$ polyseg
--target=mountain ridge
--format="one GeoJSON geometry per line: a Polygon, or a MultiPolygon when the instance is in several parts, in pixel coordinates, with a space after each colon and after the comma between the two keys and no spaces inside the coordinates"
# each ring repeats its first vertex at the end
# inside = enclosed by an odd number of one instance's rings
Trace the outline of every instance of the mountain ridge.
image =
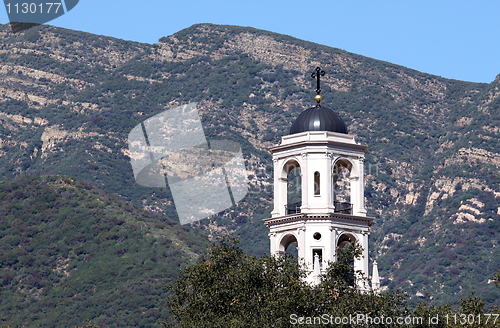
{"type": "Polygon", "coordinates": [[[378,260],[383,286],[391,289],[400,287],[409,293],[414,304],[420,300],[455,303],[474,289],[490,306],[498,303],[499,293],[488,281],[500,267],[497,251],[500,209],[498,126],[500,101],[499,78],[488,84],[453,80],[427,74],[400,66],[286,36],[251,28],[197,24],[151,44],[143,44],[50,27],[40,27],[12,36],[4,26],[0,32],[0,77],[3,81],[0,92],[1,175],[4,180],[27,174],[62,174],[91,182],[96,187],[143,208],[176,219],[176,212],[169,189],[149,189],[135,184],[128,157],[126,140],[128,132],[147,118],[184,103],[197,102],[205,134],[209,138],[231,139],[241,144],[250,183],[250,192],[242,202],[218,215],[192,224],[190,228],[213,236],[229,231],[241,239],[243,249],[257,255],[268,254],[267,231],[261,220],[269,216],[272,204],[272,167],[268,149],[289,131],[291,124],[301,111],[313,104],[313,81],[308,76],[317,65],[327,72],[322,86],[325,105],[339,112],[356,140],[371,147],[366,159],[366,202],[369,215],[376,219],[370,245],[370,258],[378,260]],[[474,247],[465,247],[473,239],[474,247]]]}

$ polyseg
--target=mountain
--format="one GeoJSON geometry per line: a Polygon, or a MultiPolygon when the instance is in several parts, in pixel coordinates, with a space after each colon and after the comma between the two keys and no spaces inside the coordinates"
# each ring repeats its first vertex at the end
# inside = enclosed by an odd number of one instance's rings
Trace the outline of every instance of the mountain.
{"type": "Polygon", "coordinates": [[[27,176],[0,184],[0,264],[0,325],[8,324],[13,327],[71,327],[84,324],[89,320],[106,327],[120,327],[129,326],[154,327],[158,319],[165,318],[168,312],[165,300],[167,293],[165,284],[178,274],[180,268],[198,258],[208,244],[206,238],[164,217],[135,208],[112,196],[96,190],[90,184],[63,176],[27,176]]]}
{"type": "Polygon", "coordinates": [[[314,87],[310,74],[317,65],[327,71],[321,88],[325,106],[336,109],[358,141],[371,147],[366,159],[366,201],[368,214],[376,219],[371,236],[370,257],[378,261],[383,286],[390,289],[401,288],[408,292],[413,304],[421,300],[456,304],[471,292],[485,299],[489,307],[499,303],[500,291],[488,282],[500,268],[498,241],[500,232],[500,147],[497,142],[500,132],[500,77],[488,84],[451,80],[287,36],[251,28],[198,24],[161,39],[155,44],[144,44],[46,26],[38,27],[13,35],[5,24],[0,30],[0,121],[0,175],[6,180],[30,174],[59,174],[86,181],[123,201],[178,221],[170,188],[145,188],[135,183],[127,143],[128,133],[144,120],[179,105],[196,101],[206,138],[231,140],[241,145],[250,184],[247,196],[235,206],[215,216],[190,224],[189,229],[213,236],[229,232],[241,239],[243,249],[255,255],[268,254],[268,235],[262,219],[268,217],[272,206],[272,163],[268,149],[287,134],[294,119],[305,109],[313,105],[314,87]]]}

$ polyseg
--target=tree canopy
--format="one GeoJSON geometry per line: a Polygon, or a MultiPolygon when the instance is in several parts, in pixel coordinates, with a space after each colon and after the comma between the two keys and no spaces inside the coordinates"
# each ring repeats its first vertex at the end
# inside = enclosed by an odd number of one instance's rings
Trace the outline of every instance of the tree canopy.
{"type": "Polygon", "coordinates": [[[496,327],[500,324],[499,309],[495,307],[491,313],[484,313],[484,300],[471,296],[462,300],[460,307],[455,310],[449,305],[435,306],[422,303],[411,312],[407,307],[406,302],[407,296],[400,291],[380,292],[358,288],[359,279],[367,279],[353,270],[352,263],[353,258],[361,256],[361,248],[356,244],[337,250],[337,261],[329,264],[320,284],[314,286],[307,283],[304,278],[307,274],[298,263],[297,258],[289,254],[277,257],[269,256],[258,258],[245,253],[237,245],[237,239],[223,238],[213,245],[206,256],[197,263],[185,268],[179,278],[170,284],[171,295],[168,300],[174,319],[162,323],[164,327],[191,328],[220,328],[225,327],[238,328],[263,327],[276,328],[306,325],[310,327],[399,327],[464,327],[464,323],[469,327],[496,327]]]}
{"type": "Polygon", "coordinates": [[[336,316],[354,315],[353,310],[374,315],[399,316],[407,314],[402,293],[386,293],[378,295],[372,291],[363,292],[351,286],[352,269],[350,262],[354,256],[359,256],[359,248],[355,247],[339,249],[338,260],[330,265],[322,282],[317,286],[311,286],[304,280],[306,273],[299,265],[296,258],[290,255],[275,257],[271,256],[256,258],[245,253],[237,247],[237,241],[233,239],[223,239],[210,249],[208,256],[201,261],[185,269],[179,278],[171,286],[173,295],[168,299],[176,322],[164,323],[165,327],[289,327],[291,322],[303,317],[319,317],[325,314],[336,316]]]}

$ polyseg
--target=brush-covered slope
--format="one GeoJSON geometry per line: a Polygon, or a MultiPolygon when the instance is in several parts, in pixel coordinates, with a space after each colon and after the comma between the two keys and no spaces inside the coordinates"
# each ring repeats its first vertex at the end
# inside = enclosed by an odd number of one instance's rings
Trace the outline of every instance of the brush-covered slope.
{"type": "Polygon", "coordinates": [[[6,179],[29,173],[62,174],[86,180],[104,190],[153,212],[159,212],[176,220],[176,212],[169,189],[139,187],[134,180],[127,151],[127,137],[132,128],[149,117],[182,104],[197,101],[205,133],[208,138],[232,140],[242,145],[251,191],[239,204],[217,216],[192,224],[191,228],[206,231],[211,235],[233,231],[242,241],[243,248],[257,255],[268,253],[268,235],[261,219],[268,217],[272,206],[272,164],[268,149],[287,133],[293,121],[303,109],[313,105],[314,87],[309,74],[319,65],[327,72],[322,85],[325,105],[338,111],[359,142],[369,145],[370,151],[366,160],[366,191],[368,214],[376,218],[371,240],[371,258],[379,260],[383,286],[390,288],[402,287],[413,299],[456,303],[473,290],[490,304],[498,304],[500,293],[489,281],[499,269],[498,238],[500,233],[499,136],[499,79],[487,84],[450,80],[290,37],[250,28],[200,24],[163,38],[153,46],[45,26],[14,35],[4,26],[0,32],[0,89],[0,174],[6,179]]]}
{"type": "Polygon", "coordinates": [[[207,240],[168,219],[133,207],[109,195],[94,189],[87,183],[78,182],[72,178],[60,176],[28,176],[0,184],[0,319],[0,326],[8,325],[15,327],[71,327],[84,324],[89,320],[106,327],[156,327],[156,321],[167,316],[165,283],[178,274],[180,268],[197,258],[207,245],[207,240]]]}

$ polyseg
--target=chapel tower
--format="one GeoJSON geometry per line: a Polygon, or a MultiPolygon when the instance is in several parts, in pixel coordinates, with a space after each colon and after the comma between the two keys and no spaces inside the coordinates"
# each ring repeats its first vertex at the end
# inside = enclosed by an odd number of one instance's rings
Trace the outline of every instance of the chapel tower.
{"type": "MultiPolygon", "coordinates": [[[[354,269],[361,272],[368,278],[368,237],[373,218],[367,217],[364,202],[364,160],[368,147],[357,143],[352,135],[348,134],[346,125],[340,116],[332,110],[321,105],[320,77],[326,74],[319,67],[311,76],[317,79],[316,97],[317,105],[302,112],[291,126],[290,134],[282,137],[280,144],[271,148],[274,168],[274,208],[269,219],[263,220],[269,229],[271,254],[276,255],[283,254],[292,243],[296,244],[299,260],[309,273],[307,279],[310,283],[319,284],[319,275],[326,272],[327,263],[336,261],[336,249],[356,240],[363,249],[363,258],[354,260],[354,269]]],[[[379,285],[378,272],[374,272],[373,276],[377,281],[371,282],[374,288],[379,285]]],[[[369,287],[359,286],[364,289],[369,287]]]]}

